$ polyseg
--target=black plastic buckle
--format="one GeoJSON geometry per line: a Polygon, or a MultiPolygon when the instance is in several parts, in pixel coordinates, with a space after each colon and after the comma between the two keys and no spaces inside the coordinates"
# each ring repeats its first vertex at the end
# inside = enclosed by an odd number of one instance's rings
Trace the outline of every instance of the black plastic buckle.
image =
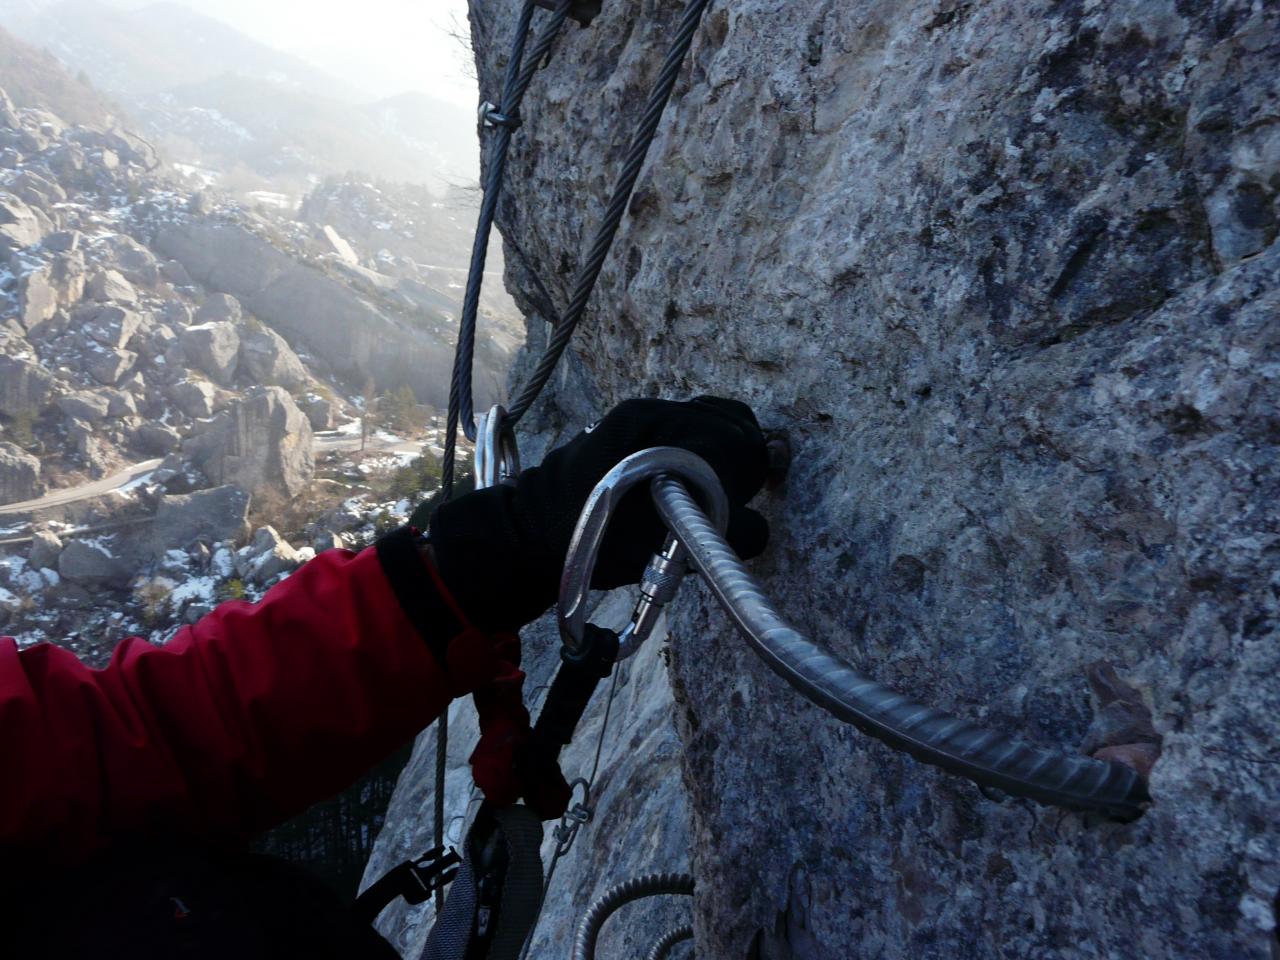
{"type": "Polygon", "coordinates": [[[404,878],[400,884],[401,894],[407,903],[416,905],[425,902],[432,897],[436,890],[442,888],[453,880],[458,872],[455,865],[461,863],[461,858],[455,850],[451,848],[446,852],[443,847],[436,847],[416,860],[404,862],[398,870],[404,870],[404,878]]]}

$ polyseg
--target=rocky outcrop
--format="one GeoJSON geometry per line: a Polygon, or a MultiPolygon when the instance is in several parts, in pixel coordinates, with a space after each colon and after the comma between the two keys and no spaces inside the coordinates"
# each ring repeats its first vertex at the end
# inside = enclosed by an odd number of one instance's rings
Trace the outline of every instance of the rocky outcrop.
{"type": "Polygon", "coordinates": [[[40,480],[40,461],[12,443],[0,442],[0,503],[9,503],[25,501],[40,496],[45,489],[40,480]]]}
{"type": "Polygon", "coordinates": [[[101,394],[92,392],[80,392],[58,398],[57,402],[58,406],[66,416],[92,423],[104,419],[108,414],[110,406],[109,398],[101,394]]]}
{"type": "MultiPolygon", "coordinates": [[[[1210,3],[823,3],[801,7],[752,1],[710,8],[561,378],[523,430],[527,447],[589,421],[626,395],[730,394],[751,402],[765,426],[788,431],[796,459],[784,490],[762,498],[774,542],[752,568],[785,614],[826,648],[905,693],[1031,740],[1097,749],[1089,668],[1105,660],[1146,709],[1163,749],[1151,775],[1152,809],[1128,826],[993,798],[868,739],[796,697],[742,642],[703,588],[685,587],[671,610],[671,681],[689,804],[697,954],[718,960],[849,957],[1201,957],[1266,960],[1274,956],[1280,867],[1280,790],[1273,772],[1280,731],[1280,608],[1276,602],[1277,351],[1280,23],[1275,6],[1210,3]]],[[[528,90],[499,217],[559,305],[567,301],[574,263],[597,218],[681,5],[649,2],[605,10],[588,30],[568,30],[528,90]]],[[[564,939],[584,902],[640,867],[612,867],[618,829],[648,836],[673,816],[657,801],[612,822],[598,814],[578,843],[599,852],[596,871],[558,872],[547,911],[564,939]]],[[[518,3],[472,4],[483,92],[498,91],[518,3]]],[[[652,941],[661,931],[617,915],[606,934],[652,941]]],[[[544,321],[529,293],[531,352],[544,343],[544,321]]],[[[536,289],[513,255],[507,277],[517,292],[536,289]]],[[[657,869],[687,852],[664,844],[649,849],[657,869]]],[[[413,832],[405,815],[386,826],[392,838],[413,832]]],[[[626,727],[636,744],[654,727],[626,727]]]]}
{"type": "Polygon", "coordinates": [[[251,391],[247,397],[213,419],[206,429],[183,442],[183,454],[213,482],[233,484],[253,493],[270,493],[290,500],[302,493],[314,475],[313,435],[310,423],[285,390],[279,387],[262,387],[251,391]]]}

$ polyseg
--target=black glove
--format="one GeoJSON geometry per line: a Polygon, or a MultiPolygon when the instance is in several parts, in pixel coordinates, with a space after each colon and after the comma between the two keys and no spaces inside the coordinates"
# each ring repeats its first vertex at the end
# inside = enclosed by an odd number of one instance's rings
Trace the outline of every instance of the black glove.
{"type": "MultiPolygon", "coordinates": [[[[622,402],[601,421],[546,457],[541,465],[522,472],[515,487],[499,486],[469,493],[438,507],[430,519],[429,536],[437,567],[447,587],[476,626],[486,630],[515,630],[536,618],[557,600],[562,569],[579,515],[594,485],[625,456],[653,446],[678,446],[705,458],[721,479],[732,509],[727,538],[739,555],[749,558],[762,552],[769,532],[762,516],[744,506],[762,487],[769,469],[765,439],[751,409],[741,402],[704,396],[689,402],[639,399],[622,402]]],[[[638,581],[650,556],[661,546],[666,530],[655,509],[646,483],[630,491],[618,506],[599,553],[591,587],[607,589],[638,581]]]]}

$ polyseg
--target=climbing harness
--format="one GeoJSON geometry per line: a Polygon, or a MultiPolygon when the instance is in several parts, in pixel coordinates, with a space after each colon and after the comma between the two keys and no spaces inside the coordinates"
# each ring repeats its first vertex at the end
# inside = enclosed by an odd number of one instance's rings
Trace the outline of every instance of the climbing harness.
{"type": "MultiPolygon", "coordinates": [[[[729,504],[714,471],[697,456],[679,448],[652,448],[625,458],[597,484],[581,513],[564,567],[557,613],[563,656],[524,756],[553,761],[570,738],[601,678],[615,674],[591,776],[574,782],[584,793],[555,830],[557,846],[545,878],[537,854],[542,826],[525,807],[496,810],[484,802],[474,820],[457,873],[400,880],[436,894],[437,918],[424,956],[438,960],[506,960],[528,952],[533,928],[556,866],[592,815],[592,791],[617,680],[616,662],[639,650],[690,567],[701,575],[740,633],[768,666],[810,702],[892,747],[991,790],[1124,821],[1136,818],[1150,800],[1144,778],[1128,767],[1030,745],[918,703],[861,674],[790,627],[724,539],[729,504]],[[587,622],[586,603],[592,570],[612,513],[623,494],[645,481],[669,534],[645,570],[632,619],[620,635],[587,622]],[[440,895],[447,876],[456,876],[442,909],[440,895]],[[505,885],[516,891],[508,902],[505,885]]],[[[524,0],[500,103],[482,105],[479,118],[494,136],[463,307],[451,383],[442,484],[445,499],[452,493],[458,426],[476,444],[475,475],[478,488],[514,482],[521,468],[513,429],[541,394],[582,318],[708,0],[689,0],[624,162],[609,204],[576,277],[567,309],[557,316],[549,292],[517,246],[538,292],[537,302],[555,328],[533,375],[508,410],[497,404],[476,424],[471,381],[480,286],[511,138],[522,122],[519,110],[523,95],[569,16],[585,26],[601,9],[597,0],[524,0]],[[553,10],[525,60],[524,49],[537,7],[553,10]]],[[[693,878],[680,874],[654,874],[615,886],[588,908],[575,939],[574,960],[592,960],[600,929],[613,912],[636,898],[666,893],[692,895],[693,878]]],[[[440,846],[443,830],[443,779],[446,729],[443,716],[437,741],[436,839],[440,846]]],[[[693,936],[685,925],[664,935],[649,952],[649,960],[664,960],[674,945],[693,936]]]]}

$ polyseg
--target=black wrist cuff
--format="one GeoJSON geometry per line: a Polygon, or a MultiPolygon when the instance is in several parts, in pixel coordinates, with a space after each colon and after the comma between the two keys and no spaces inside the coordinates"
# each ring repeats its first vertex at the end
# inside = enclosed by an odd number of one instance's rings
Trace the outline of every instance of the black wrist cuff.
{"type": "Polygon", "coordinates": [[[447,650],[452,639],[467,629],[438,590],[427,567],[427,562],[420,552],[424,537],[415,528],[405,526],[381,537],[374,545],[381,566],[405,614],[428,646],[442,670],[447,670],[447,650]]]}

